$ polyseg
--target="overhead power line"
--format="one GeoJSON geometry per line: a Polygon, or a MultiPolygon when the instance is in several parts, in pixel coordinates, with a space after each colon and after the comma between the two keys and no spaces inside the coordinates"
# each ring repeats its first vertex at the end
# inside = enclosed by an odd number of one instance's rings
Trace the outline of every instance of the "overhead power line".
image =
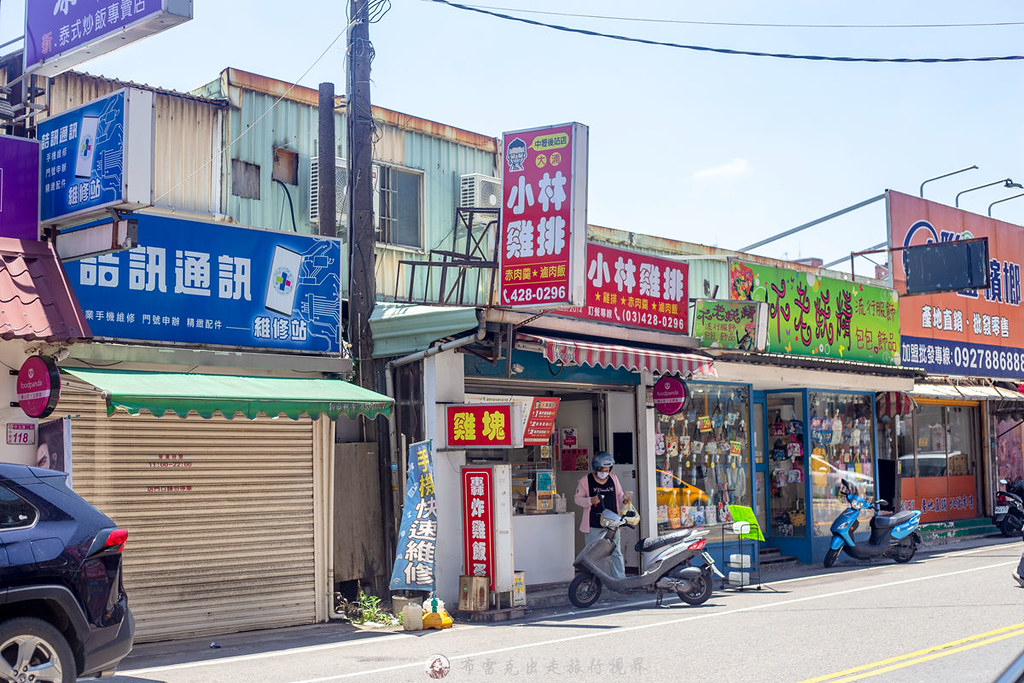
{"type": "Polygon", "coordinates": [[[428,0],[433,2],[450,6],[457,9],[474,12],[502,19],[551,29],[564,32],[648,45],[711,53],[796,60],[859,63],[954,63],[1015,61],[1024,60],[1024,55],[972,57],[922,58],[887,58],[807,55],[741,50],[684,44],[618,35],[542,22],[521,17],[517,17],[481,8],[444,0],[428,0]]]}
{"type": "Polygon", "coordinates": [[[796,28],[819,29],[937,29],[960,28],[999,27],[1022,26],[1024,22],[989,22],[930,24],[813,24],[779,23],[727,22],[634,17],[563,12],[478,5],[470,5],[474,9],[481,9],[513,12],[521,14],[532,14],[643,23],[752,28],[796,28]]]}

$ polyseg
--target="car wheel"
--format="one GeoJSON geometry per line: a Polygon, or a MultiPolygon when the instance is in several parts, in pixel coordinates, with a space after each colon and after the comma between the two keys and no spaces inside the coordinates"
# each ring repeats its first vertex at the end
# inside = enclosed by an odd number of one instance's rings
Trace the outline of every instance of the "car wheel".
{"type": "Polygon", "coordinates": [[[76,665],[72,651],[64,636],[52,624],[36,618],[15,618],[0,624],[0,681],[13,683],[26,680],[50,683],[74,683],[77,677],[76,665]]]}

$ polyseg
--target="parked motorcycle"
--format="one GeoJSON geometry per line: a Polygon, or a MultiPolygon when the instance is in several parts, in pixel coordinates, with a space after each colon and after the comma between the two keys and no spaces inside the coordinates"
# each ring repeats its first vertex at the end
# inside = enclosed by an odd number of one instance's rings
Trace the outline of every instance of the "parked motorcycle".
{"type": "Polygon", "coordinates": [[[662,536],[642,539],[634,546],[637,551],[650,554],[644,572],[638,575],[618,578],[611,575],[609,558],[614,548],[614,534],[622,525],[636,526],[640,515],[629,515],[622,517],[606,511],[609,518],[602,536],[582,549],[574,562],[577,572],[568,589],[570,602],[580,608],[590,607],[597,601],[604,586],[617,592],[651,586],[658,588],[657,605],[661,606],[664,591],[674,591],[682,601],[692,605],[700,605],[708,600],[713,590],[712,572],[723,578],[713,559],[704,549],[709,530],[701,528],[688,529],[662,536]],[[699,556],[703,564],[692,564],[699,556]]]}
{"type": "Polygon", "coordinates": [[[824,567],[831,567],[842,550],[855,559],[868,559],[876,557],[892,557],[897,563],[905,563],[912,559],[921,540],[917,533],[921,512],[917,510],[900,512],[892,515],[884,516],[879,514],[879,508],[887,502],[879,499],[870,504],[845,478],[840,485],[849,505],[831,524],[832,540],[824,558],[824,567]],[[852,536],[859,525],[859,511],[867,506],[872,508],[875,513],[870,522],[871,534],[867,543],[857,544],[852,536]]]}
{"type": "Polygon", "coordinates": [[[1007,537],[1021,534],[1024,527],[1024,479],[1019,478],[1012,483],[1005,479],[1000,479],[999,483],[1003,485],[1005,490],[996,492],[996,504],[993,511],[992,523],[999,528],[1002,535],[1007,537]]]}

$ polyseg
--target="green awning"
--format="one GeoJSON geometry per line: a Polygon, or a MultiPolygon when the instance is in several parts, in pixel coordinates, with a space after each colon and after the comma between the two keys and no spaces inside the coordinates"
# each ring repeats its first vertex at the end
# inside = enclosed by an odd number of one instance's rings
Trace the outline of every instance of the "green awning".
{"type": "Polygon", "coordinates": [[[134,415],[144,410],[161,417],[169,409],[182,418],[193,410],[206,419],[218,411],[229,419],[240,413],[251,420],[261,414],[272,417],[283,414],[293,419],[306,415],[315,418],[323,413],[332,418],[342,415],[352,419],[360,415],[371,417],[381,414],[389,417],[394,399],[341,380],[305,378],[288,378],[72,368],[61,368],[64,372],[100,389],[106,401],[109,415],[119,406],[134,415]]]}
{"type": "Polygon", "coordinates": [[[372,355],[377,358],[404,355],[424,350],[437,340],[476,329],[479,325],[477,308],[410,304],[387,302],[376,302],[369,323],[374,345],[372,355]]]}

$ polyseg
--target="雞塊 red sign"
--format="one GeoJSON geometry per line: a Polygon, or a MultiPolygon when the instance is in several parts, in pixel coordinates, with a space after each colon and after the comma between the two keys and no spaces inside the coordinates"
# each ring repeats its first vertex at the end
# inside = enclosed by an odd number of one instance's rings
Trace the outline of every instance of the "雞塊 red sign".
{"type": "Polygon", "coordinates": [[[512,404],[461,404],[446,406],[447,444],[449,448],[512,447],[512,404]]]}

